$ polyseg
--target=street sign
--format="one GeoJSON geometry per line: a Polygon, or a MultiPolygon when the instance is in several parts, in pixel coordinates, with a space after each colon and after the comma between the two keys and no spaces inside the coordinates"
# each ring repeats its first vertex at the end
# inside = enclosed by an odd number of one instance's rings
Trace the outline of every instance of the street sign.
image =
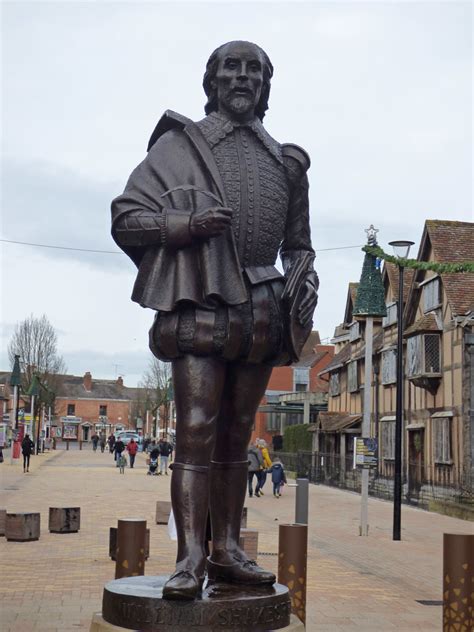
{"type": "Polygon", "coordinates": [[[359,467],[366,468],[373,468],[377,467],[378,455],[378,450],[377,439],[373,438],[362,438],[354,438],[354,453],[353,468],[359,467]]]}

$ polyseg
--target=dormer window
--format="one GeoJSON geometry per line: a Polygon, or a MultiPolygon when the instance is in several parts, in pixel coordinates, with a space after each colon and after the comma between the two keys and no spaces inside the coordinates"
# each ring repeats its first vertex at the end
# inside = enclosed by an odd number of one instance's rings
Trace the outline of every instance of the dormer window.
{"type": "Polygon", "coordinates": [[[440,277],[435,277],[426,281],[422,286],[422,291],[423,309],[424,313],[426,313],[441,306],[441,294],[440,277]]]}
{"type": "Polygon", "coordinates": [[[350,342],[353,342],[359,339],[361,335],[360,332],[360,325],[359,321],[355,321],[350,325],[349,330],[349,338],[350,342]]]}
{"type": "Polygon", "coordinates": [[[397,303],[393,302],[386,305],[387,315],[383,318],[382,323],[382,327],[387,327],[397,322],[397,303]]]}
{"type": "Polygon", "coordinates": [[[407,343],[407,358],[408,362],[407,373],[408,378],[424,375],[439,375],[441,370],[440,343],[440,335],[427,333],[408,338],[407,343]]]}

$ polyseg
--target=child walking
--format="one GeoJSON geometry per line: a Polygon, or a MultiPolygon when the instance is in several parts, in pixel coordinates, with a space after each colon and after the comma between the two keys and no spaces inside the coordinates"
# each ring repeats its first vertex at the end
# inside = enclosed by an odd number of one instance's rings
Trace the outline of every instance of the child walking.
{"type": "Polygon", "coordinates": [[[282,485],[287,483],[286,477],[283,466],[279,458],[274,458],[272,466],[267,472],[271,473],[273,486],[273,493],[274,497],[279,498],[281,494],[280,495],[280,490],[282,485]]]}

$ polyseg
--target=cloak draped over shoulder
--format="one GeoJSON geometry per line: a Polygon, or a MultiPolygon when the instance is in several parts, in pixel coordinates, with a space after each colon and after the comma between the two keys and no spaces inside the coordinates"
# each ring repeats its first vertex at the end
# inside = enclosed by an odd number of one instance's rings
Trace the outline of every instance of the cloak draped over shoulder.
{"type": "Polygon", "coordinates": [[[129,213],[142,210],[152,211],[159,216],[168,210],[189,217],[193,211],[215,206],[226,206],[225,194],[218,170],[209,147],[195,124],[183,117],[175,119],[167,112],[167,123],[162,134],[155,130],[153,144],[146,158],[131,174],[123,194],[112,201],[112,236],[121,249],[134,261],[138,268],[138,272],[131,299],[144,307],[167,312],[173,311],[180,301],[189,301],[202,308],[212,309],[217,304],[238,305],[246,302],[248,297],[243,278],[232,231],[228,229],[219,236],[180,248],[164,245],[131,246],[120,242],[117,226],[119,220],[129,213]]]}

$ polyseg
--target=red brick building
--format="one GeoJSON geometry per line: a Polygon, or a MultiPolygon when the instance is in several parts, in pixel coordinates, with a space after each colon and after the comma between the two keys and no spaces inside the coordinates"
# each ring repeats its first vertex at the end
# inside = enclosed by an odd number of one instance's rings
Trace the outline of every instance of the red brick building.
{"type": "Polygon", "coordinates": [[[300,361],[290,366],[277,367],[273,370],[265,396],[262,401],[256,416],[254,429],[252,435],[252,442],[261,437],[271,444],[274,436],[282,435],[285,426],[300,423],[308,423],[315,421],[319,410],[327,410],[328,388],[328,382],[317,375],[329,364],[333,357],[335,348],[331,345],[321,345],[318,331],[313,331],[304,348],[300,361]]]}

